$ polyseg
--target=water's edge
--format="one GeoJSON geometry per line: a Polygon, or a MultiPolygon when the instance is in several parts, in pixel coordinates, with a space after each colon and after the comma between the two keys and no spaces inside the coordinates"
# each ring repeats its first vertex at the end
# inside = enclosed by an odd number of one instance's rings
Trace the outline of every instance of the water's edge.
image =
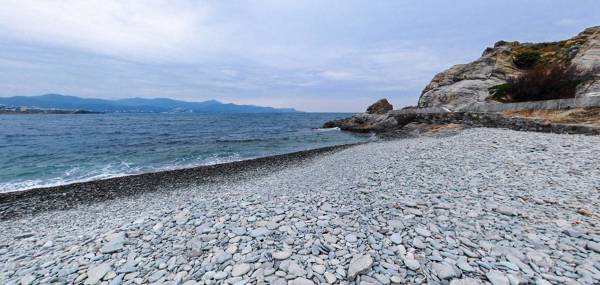
{"type": "Polygon", "coordinates": [[[342,144],[364,141],[366,137],[343,132],[313,128],[324,121],[341,116],[340,114],[312,114],[305,114],[145,114],[104,114],[84,116],[77,115],[29,116],[0,116],[0,166],[0,192],[10,192],[38,188],[45,188],[102,179],[230,162],[342,144]]]}
{"type": "Polygon", "coordinates": [[[171,170],[143,173],[68,184],[57,186],[36,188],[0,193],[0,220],[14,219],[26,215],[30,215],[45,211],[69,209],[83,204],[100,202],[126,196],[137,195],[154,191],[162,191],[207,183],[232,182],[260,175],[265,175],[271,173],[275,170],[284,168],[321,155],[368,143],[369,142],[357,142],[359,143],[344,144],[282,154],[224,163],[171,170]]]}

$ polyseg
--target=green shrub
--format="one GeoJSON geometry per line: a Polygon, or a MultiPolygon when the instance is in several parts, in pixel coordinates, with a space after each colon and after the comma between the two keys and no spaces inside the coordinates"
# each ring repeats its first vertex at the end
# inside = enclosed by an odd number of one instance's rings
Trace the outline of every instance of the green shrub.
{"type": "Polygon", "coordinates": [[[541,55],[539,51],[531,49],[527,50],[525,50],[520,52],[515,55],[513,61],[516,66],[521,69],[529,69],[533,67],[540,61],[541,57],[541,55]]]}
{"type": "Polygon", "coordinates": [[[494,86],[489,88],[490,97],[487,98],[489,99],[501,102],[506,102],[510,99],[508,97],[512,86],[510,84],[507,83],[494,86]]]}

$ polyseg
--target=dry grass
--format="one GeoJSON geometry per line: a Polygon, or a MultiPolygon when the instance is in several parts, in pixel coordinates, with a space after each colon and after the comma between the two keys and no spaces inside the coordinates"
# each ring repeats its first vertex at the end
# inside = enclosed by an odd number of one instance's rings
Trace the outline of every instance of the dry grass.
{"type": "Polygon", "coordinates": [[[549,123],[583,125],[600,126],[600,107],[595,107],[591,108],[578,108],[566,110],[530,110],[508,111],[503,112],[503,115],[511,117],[529,118],[542,119],[549,123]]]}
{"type": "Polygon", "coordinates": [[[429,131],[433,133],[448,131],[453,131],[460,130],[464,129],[464,125],[460,124],[451,123],[449,124],[439,124],[433,125],[431,126],[429,131]]]}

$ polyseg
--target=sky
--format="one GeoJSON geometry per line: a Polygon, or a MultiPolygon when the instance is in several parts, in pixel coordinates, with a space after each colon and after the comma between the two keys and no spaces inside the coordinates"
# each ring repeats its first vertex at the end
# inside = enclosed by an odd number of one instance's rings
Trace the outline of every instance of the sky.
{"type": "Polygon", "coordinates": [[[470,0],[363,0],[293,0],[203,1],[153,0],[140,1],[118,0],[3,0],[0,12],[0,96],[35,95],[55,93],[91,98],[111,99],[137,97],[149,98],[164,97],[192,101],[215,99],[225,102],[294,108],[305,111],[326,112],[359,112],[380,98],[388,98],[395,107],[415,105],[422,90],[435,74],[455,64],[470,62],[478,58],[485,48],[500,40],[515,40],[523,42],[556,41],[574,36],[587,27],[600,25],[600,0],[512,0],[492,1],[470,0]]]}

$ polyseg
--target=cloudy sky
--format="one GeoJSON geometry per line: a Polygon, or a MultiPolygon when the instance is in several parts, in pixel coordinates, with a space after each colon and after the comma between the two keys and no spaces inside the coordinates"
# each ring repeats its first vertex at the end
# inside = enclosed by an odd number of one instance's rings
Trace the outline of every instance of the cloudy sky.
{"type": "Polygon", "coordinates": [[[359,111],[378,98],[387,97],[397,106],[415,104],[420,92],[434,74],[452,65],[477,59],[485,47],[498,40],[549,41],[564,39],[573,36],[588,26],[600,25],[600,0],[509,0],[497,1],[463,0],[448,1],[442,0],[355,0],[176,1],[78,0],[3,0],[0,12],[0,96],[29,95],[56,93],[96,98],[167,97],[193,101],[216,99],[227,102],[289,107],[307,111],[359,111]]]}

